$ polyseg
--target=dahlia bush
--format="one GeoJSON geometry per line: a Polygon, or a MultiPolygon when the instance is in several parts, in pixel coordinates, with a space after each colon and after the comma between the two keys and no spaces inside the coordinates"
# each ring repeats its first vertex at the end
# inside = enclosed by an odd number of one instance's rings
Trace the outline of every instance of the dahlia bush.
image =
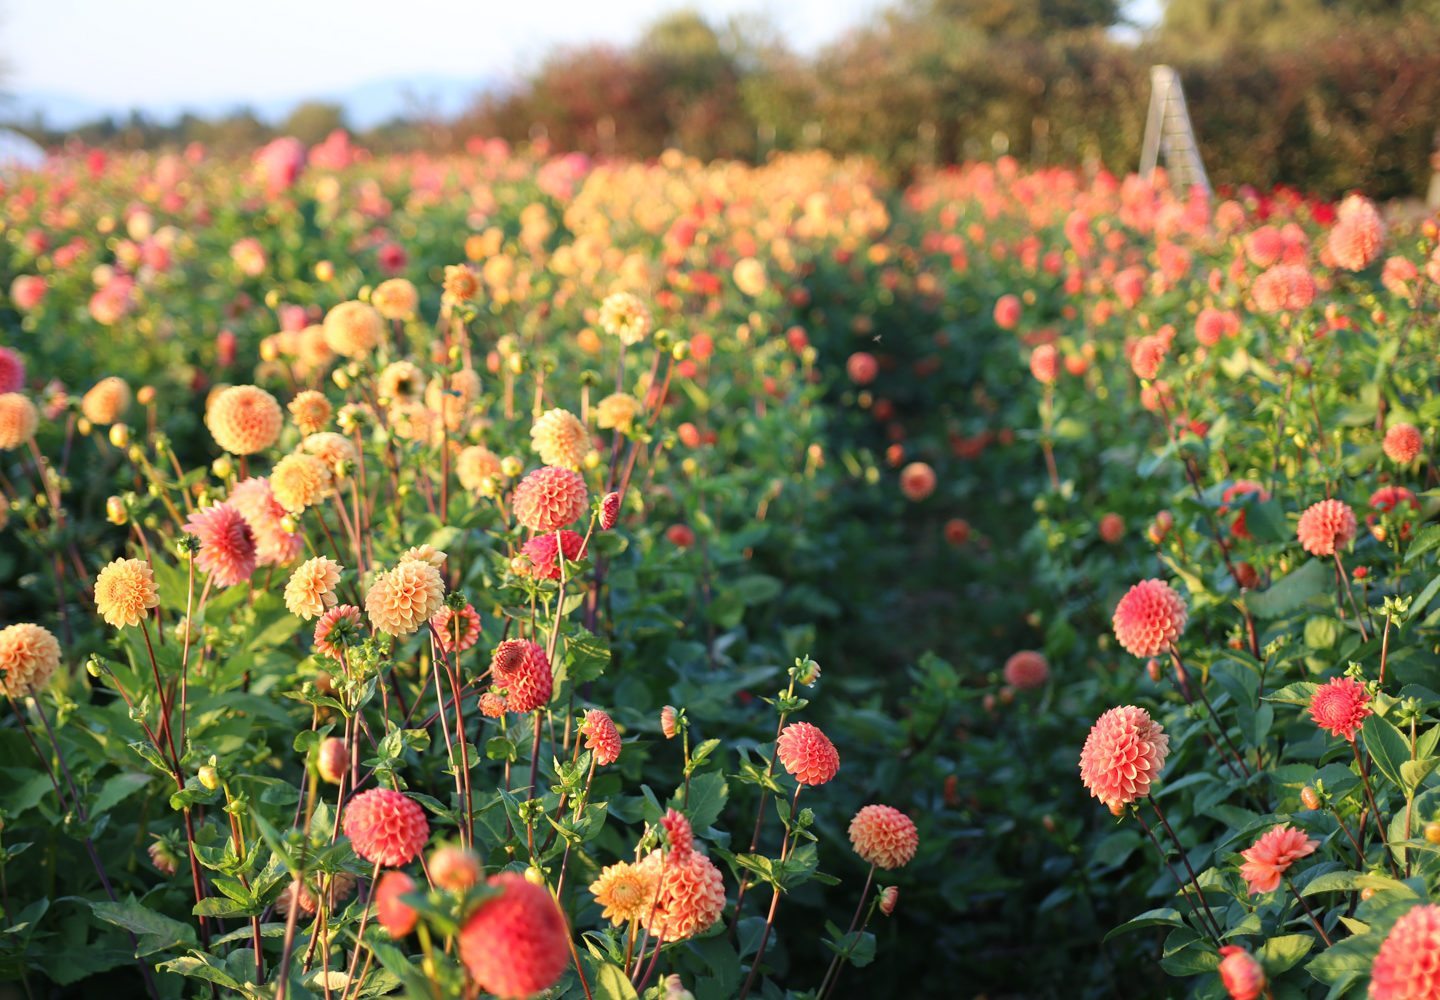
{"type": "Polygon", "coordinates": [[[1432,461],[1440,229],[1354,196],[1330,206],[1287,192],[1174,193],[1162,180],[982,163],[890,187],[866,165],[813,154],[742,164],[602,162],[481,143],[461,157],[315,156],[290,139],[239,163],[196,148],[161,156],[72,151],[7,185],[0,374],[0,688],[8,703],[0,734],[0,976],[35,994],[649,998],[949,995],[1287,997],[1436,996],[1440,613],[1440,487],[1432,461]]]}

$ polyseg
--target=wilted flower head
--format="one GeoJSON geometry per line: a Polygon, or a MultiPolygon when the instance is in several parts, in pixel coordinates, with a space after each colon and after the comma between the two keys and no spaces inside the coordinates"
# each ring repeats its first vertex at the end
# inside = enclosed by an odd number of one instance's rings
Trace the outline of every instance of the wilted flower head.
{"type": "Polygon", "coordinates": [[[1319,841],[1307,837],[1303,831],[1281,824],[1266,832],[1248,849],[1240,853],[1245,860],[1239,872],[1248,885],[1248,894],[1253,895],[1271,891],[1278,887],[1281,878],[1295,861],[1313,853],[1319,845],[1319,841]]]}
{"type": "Polygon", "coordinates": [[[1145,710],[1134,706],[1119,706],[1106,711],[1095,723],[1086,739],[1079,761],[1082,781],[1091,794],[1117,814],[1128,804],[1149,793],[1151,785],[1159,776],[1169,752],[1169,738],[1145,710]]]}

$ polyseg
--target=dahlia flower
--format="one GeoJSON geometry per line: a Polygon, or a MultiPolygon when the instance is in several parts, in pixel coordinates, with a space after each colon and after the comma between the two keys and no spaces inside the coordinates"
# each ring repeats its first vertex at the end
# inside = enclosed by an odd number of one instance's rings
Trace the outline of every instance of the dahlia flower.
{"type": "Polygon", "coordinates": [[[1169,738],[1158,723],[1152,720],[1145,710],[1134,706],[1119,706],[1106,711],[1095,723],[1086,739],[1079,761],[1082,781],[1091,794],[1118,815],[1126,805],[1150,793],[1151,784],[1158,779],[1169,752],[1169,738]]]}
{"type": "Polygon", "coordinates": [[[1168,649],[1182,634],[1188,621],[1188,610],[1182,598],[1163,580],[1149,579],[1138,582],[1131,587],[1118,603],[1112,618],[1113,629],[1120,645],[1133,655],[1140,657],[1155,656],[1168,649]]]}
{"type": "Polygon", "coordinates": [[[849,836],[853,849],[863,860],[883,869],[891,870],[904,866],[912,859],[918,847],[918,834],[912,820],[902,812],[884,804],[871,804],[863,807],[855,814],[849,826],[849,836]]]}
{"type": "Polygon", "coordinates": [[[1281,878],[1294,862],[1313,853],[1319,845],[1319,841],[1307,837],[1303,831],[1281,824],[1266,832],[1248,849],[1240,853],[1245,860],[1239,872],[1248,885],[1248,894],[1253,895],[1272,891],[1279,886],[1281,878]]]}
{"type": "Polygon", "coordinates": [[[360,793],[350,800],[343,811],[342,828],[357,854],[363,859],[389,867],[404,865],[419,855],[429,837],[429,825],[422,807],[411,798],[396,790],[385,788],[375,788],[360,793]]]}

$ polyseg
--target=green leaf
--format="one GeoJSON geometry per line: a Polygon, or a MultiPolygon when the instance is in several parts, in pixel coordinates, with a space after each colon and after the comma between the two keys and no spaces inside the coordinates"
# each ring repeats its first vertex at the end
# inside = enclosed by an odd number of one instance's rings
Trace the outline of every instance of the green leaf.
{"type": "Polygon", "coordinates": [[[1263,701],[1301,706],[1308,706],[1319,686],[1316,682],[1298,681],[1285,686],[1263,697],[1263,701]]]}
{"type": "Polygon", "coordinates": [[[610,664],[611,651],[606,640],[577,625],[573,634],[566,635],[565,645],[565,660],[567,675],[571,683],[578,684],[599,678],[610,664]]]}
{"type": "Polygon", "coordinates": [[[597,1000],[637,1000],[637,994],[629,978],[619,966],[609,962],[594,962],[590,982],[592,996],[597,1000]]]}
{"type": "Polygon", "coordinates": [[[1256,617],[1266,619],[1277,618],[1293,612],[1309,601],[1327,592],[1332,582],[1331,568],[1321,561],[1313,559],[1307,561],[1263,591],[1250,594],[1247,599],[1247,605],[1256,617]]]}
{"type": "Polygon", "coordinates": [[[1400,767],[1400,774],[1404,788],[1410,793],[1414,792],[1425,779],[1440,763],[1440,757],[1433,756],[1422,759],[1405,761],[1400,767]]]}
{"type": "Polygon", "coordinates": [[[1403,883],[1391,878],[1374,873],[1365,873],[1354,871],[1334,871],[1322,874],[1309,881],[1301,892],[1302,896],[1311,896],[1322,892],[1362,890],[1367,888],[1413,896],[1415,892],[1403,883]]]}
{"type": "Polygon", "coordinates": [[[1362,729],[1365,747],[1380,770],[1393,784],[1404,787],[1399,768],[1411,758],[1408,743],[1398,729],[1384,718],[1372,714],[1365,719],[1362,729]]]}
{"type": "Polygon", "coordinates": [[[1428,524],[1417,533],[1405,553],[1404,562],[1408,563],[1425,553],[1440,547],[1440,524],[1428,524]]]}
{"type": "Polygon", "coordinates": [[[1138,930],[1158,926],[1184,927],[1182,915],[1174,908],[1156,908],[1144,912],[1109,931],[1103,940],[1106,942],[1115,937],[1138,930]]]}
{"type": "MultiPolygon", "coordinates": [[[[719,817],[728,799],[728,784],[723,774],[716,772],[707,772],[691,777],[689,784],[688,804],[683,809],[692,826],[698,831],[702,831],[714,824],[719,817]]],[[[684,785],[677,789],[673,802],[677,805],[684,800],[684,785]]]]}
{"type": "Polygon", "coordinates": [[[119,926],[135,934],[137,938],[136,955],[140,957],[194,943],[195,931],[192,926],[173,919],[147,907],[131,895],[124,902],[91,902],[91,907],[96,917],[108,923],[119,926]]]}
{"type": "Polygon", "coordinates": [[[1257,955],[1269,977],[1275,977],[1295,966],[1308,954],[1316,942],[1312,934],[1291,934],[1271,938],[1258,950],[1257,955]]]}
{"type": "Polygon", "coordinates": [[[192,953],[160,964],[156,968],[183,976],[205,980],[238,992],[242,991],[242,984],[232,976],[225,969],[213,964],[209,957],[199,952],[192,953]]]}

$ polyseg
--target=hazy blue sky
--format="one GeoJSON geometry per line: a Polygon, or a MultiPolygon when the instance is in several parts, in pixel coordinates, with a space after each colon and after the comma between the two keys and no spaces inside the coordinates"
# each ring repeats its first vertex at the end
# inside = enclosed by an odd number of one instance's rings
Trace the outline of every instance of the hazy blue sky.
{"type": "MultiPolygon", "coordinates": [[[[0,53],[9,69],[6,88],[15,93],[58,92],[112,104],[172,103],[181,97],[198,103],[242,97],[261,101],[310,93],[338,92],[365,82],[424,74],[478,79],[507,74],[526,67],[555,44],[599,40],[627,42],[651,19],[682,4],[653,0],[250,0],[240,3],[205,0],[0,0],[0,53]]],[[[704,0],[696,6],[713,19],[770,8],[771,17],[796,47],[809,51],[829,41],[883,5],[881,0],[704,0]]]]}

